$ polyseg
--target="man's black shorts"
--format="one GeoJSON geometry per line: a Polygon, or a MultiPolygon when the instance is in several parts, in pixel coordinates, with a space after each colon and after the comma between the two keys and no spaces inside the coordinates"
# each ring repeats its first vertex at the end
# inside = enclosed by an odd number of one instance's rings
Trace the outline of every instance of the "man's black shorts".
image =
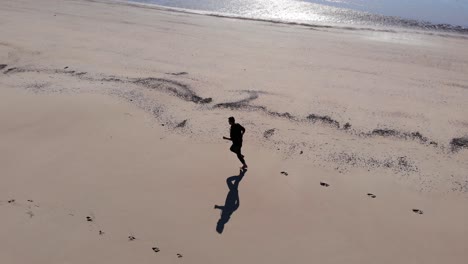
{"type": "Polygon", "coordinates": [[[240,153],[242,146],[241,144],[233,144],[230,148],[231,151],[235,153],[240,153]]]}

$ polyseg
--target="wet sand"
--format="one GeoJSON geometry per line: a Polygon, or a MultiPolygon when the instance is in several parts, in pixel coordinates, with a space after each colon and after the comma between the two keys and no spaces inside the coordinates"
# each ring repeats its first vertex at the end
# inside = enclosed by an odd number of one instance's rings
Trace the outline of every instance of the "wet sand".
{"type": "Polygon", "coordinates": [[[8,263],[127,262],[254,263],[316,262],[325,263],[464,263],[467,257],[468,151],[467,147],[468,63],[467,40],[463,37],[300,26],[195,15],[142,6],[96,1],[28,1],[2,2],[0,12],[0,164],[1,171],[0,210],[5,219],[0,228],[0,254],[8,263]],[[239,172],[239,163],[222,136],[228,136],[228,116],[234,116],[247,130],[243,148],[249,168],[245,173],[239,172]]]}

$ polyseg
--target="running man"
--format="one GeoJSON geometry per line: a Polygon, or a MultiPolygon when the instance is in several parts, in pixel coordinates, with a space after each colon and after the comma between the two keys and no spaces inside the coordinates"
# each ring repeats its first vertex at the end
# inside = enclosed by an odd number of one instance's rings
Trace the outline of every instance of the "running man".
{"type": "Polygon", "coordinates": [[[242,168],[245,169],[247,168],[247,165],[244,159],[244,157],[241,153],[242,144],[243,140],[243,135],[245,132],[245,128],[240,125],[241,124],[235,123],[235,118],[233,117],[229,117],[228,119],[230,126],[231,124],[230,133],[230,138],[224,137],[223,138],[223,139],[232,141],[232,145],[230,149],[231,151],[235,153],[243,165],[242,168]]]}

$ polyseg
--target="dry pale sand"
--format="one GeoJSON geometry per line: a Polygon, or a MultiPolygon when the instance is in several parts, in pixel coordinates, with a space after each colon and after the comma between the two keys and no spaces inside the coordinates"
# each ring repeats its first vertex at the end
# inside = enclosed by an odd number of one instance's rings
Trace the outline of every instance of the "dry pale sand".
{"type": "Polygon", "coordinates": [[[0,263],[327,263],[465,263],[468,256],[468,149],[454,145],[468,135],[468,37],[448,34],[420,32],[392,32],[299,26],[213,17],[107,1],[0,0],[0,238],[0,263]],[[227,117],[233,115],[247,128],[244,150],[249,167],[237,188],[228,189],[227,178],[239,175],[239,164],[222,137],[228,134],[227,117]],[[214,205],[225,206],[223,213],[214,205]]]}

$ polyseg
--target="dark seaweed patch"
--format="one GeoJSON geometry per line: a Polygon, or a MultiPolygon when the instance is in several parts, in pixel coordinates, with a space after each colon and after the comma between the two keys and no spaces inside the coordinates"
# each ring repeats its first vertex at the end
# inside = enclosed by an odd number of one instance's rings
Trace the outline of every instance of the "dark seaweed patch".
{"type": "Polygon", "coordinates": [[[266,130],[263,135],[264,137],[268,139],[269,138],[274,135],[275,130],[274,128],[272,129],[266,130]]]}
{"type": "Polygon", "coordinates": [[[185,127],[187,123],[187,119],[185,120],[184,120],[178,124],[177,123],[176,128],[184,128],[185,127]]]}
{"type": "Polygon", "coordinates": [[[291,120],[297,120],[297,118],[288,112],[282,112],[284,113],[269,110],[264,106],[258,105],[254,105],[248,104],[252,101],[258,98],[260,94],[267,94],[266,92],[260,91],[248,90],[244,90],[240,92],[244,92],[248,94],[248,97],[237,101],[231,102],[219,103],[213,106],[216,108],[227,108],[235,110],[259,111],[261,111],[268,115],[276,117],[285,118],[291,120]]]}
{"type": "Polygon", "coordinates": [[[166,74],[175,76],[186,75],[189,73],[187,72],[176,72],[174,73],[166,73],[166,74]]]}
{"type": "Polygon", "coordinates": [[[173,80],[158,78],[148,77],[150,78],[139,78],[133,79],[132,83],[139,85],[152,89],[167,91],[184,100],[197,103],[204,104],[210,103],[212,100],[212,98],[203,98],[197,95],[191,90],[190,86],[173,80]]]}
{"type": "MultiPolygon", "coordinates": [[[[385,137],[393,137],[407,139],[417,140],[421,142],[422,143],[428,143],[429,139],[421,134],[420,132],[413,132],[407,133],[409,132],[403,132],[392,129],[375,129],[369,134],[373,135],[377,135],[385,137]]],[[[433,141],[430,141],[429,144],[433,145],[437,145],[437,143],[433,141]]]]}
{"type": "Polygon", "coordinates": [[[321,123],[329,124],[338,128],[340,127],[340,126],[339,122],[333,119],[328,116],[322,116],[314,114],[311,114],[305,118],[308,118],[306,119],[314,123],[318,121],[323,122],[321,123]]]}
{"type": "Polygon", "coordinates": [[[463,137],[459,138],[453,138],[450,143],[452,151],[457,151],[462,148],[468,148],[468,137],[463,137]]]}
{"type": "Polygon", "coordinates": [[[294,116],[287,112],[282,113],[271,111],[266,112],[270,115],[277,117],[286,118],[290,120],[296,120],[296,118],[294,116]]]}
{"type": "Polygon", "coordinates": [[[428,138],[423,136],[420,132],[411,132],[408,137],[412,138],[413,139],[417,139],[422,142],[425,143],[428,141],[428,138]]]}
{"type": "Polygon", "coordinates": [[[387,136],[398,136],[401,134],[395,130],[389,129],[374,129],[372,132],[373,135],[387,136]]]}
{"type": "Polygon", "coordinates": [[[240,109],[259,109],[266,110],[266,108],[261,106],[254,106],[247,104],[250,102],[258,98],[259,96],[257,91],[244,91],[248,93],[248,97],[244,99],[232,102],[220,103],[217,104],[213,107],[217,108],[221,108],[240,109]]]}
{"type": "Polygon", "coordinates": [[[7,69],[4,73],[4,74],[13,73],[18,71],[18,68],[14,67],[7,69]]]}
{"type": "Polygon", "coordinates": [[[0,70],[2,70],[7,67],[7,64],[0,64],[0,70]]]}
{"type": "Polygon", "coordinates": [[[100,79],[100,81],[109,82],[122,82],[124,81],[119,78],[113,77],[106,77],[108,78],[104,78],[100,79]]]}

